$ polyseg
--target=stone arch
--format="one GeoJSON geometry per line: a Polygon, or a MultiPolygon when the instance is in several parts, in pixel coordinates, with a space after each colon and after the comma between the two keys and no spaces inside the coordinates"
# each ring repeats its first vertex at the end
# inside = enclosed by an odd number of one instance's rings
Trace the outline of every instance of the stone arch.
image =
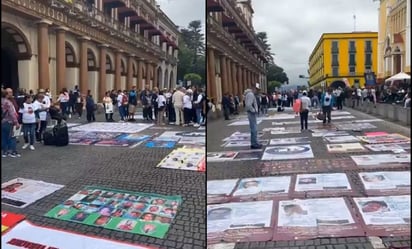
{"type": "Polygon", "coordinates": [[[87,51],[87,59],[88,71],[96,71],[97,69],[97,63],[96,56],[92,49],[88,48],[87,51]]]}
{"type": "Polygon", "coordinates": [[[111,74],[115,73],[114,72],[113,60],[112,59],[110,55],[108,54],[106,54],[106,73],[111,74]]]}
{"type": "Polygon", "coordinates": [[[77,67],[76,58],[77,60],[74,48],[71,44],[70,42],[66,41],[65,44],[65,53],[66,67],[77,67]]]}
{"type": "Polygon", "coordinates": [[[331,88],[336,89],[340,87],[343,89],[345,89],[346,85],[344,81],[340,80],[337,80],[333,82],[332,83],[330,86],[331,88]]]}
{"type": "Polygon", "coordinates": [[[163,89],[164,87],[163,77],[162,77],[163,75],[162,68],[163,67],[159,66],[156,73],[157,73],[157,79],[159,84],[159,88],[163,89]]]}
{"type": "Polygon", "coordinates": [[[133,75],[132,73],[133,77],[136,77],[138,73],[137,66],[136,62],[133,60],[132,61],[132,69],[133,75]]]}
{"type": "Polygon", "coordinates": [[[1,22],[1,35],[2,33],[1,45],[2,49],[8,49],[14,52],[16,56],[17,60],[30,60],[32,55],[32,50],[29,42],[25,34],[16,26],[10,23],[6,22],[1,22]]]}

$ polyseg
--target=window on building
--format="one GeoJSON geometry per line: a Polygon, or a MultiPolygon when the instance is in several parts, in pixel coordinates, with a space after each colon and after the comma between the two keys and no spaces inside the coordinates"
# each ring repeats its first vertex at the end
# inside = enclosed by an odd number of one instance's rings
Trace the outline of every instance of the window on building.
{"type": "Polygon", "coordinates": [[[356,74],[355,71],[355,66],[350,66],[349,69],[349,74],[350,76],[354,76],[356,74]]]}
{"type": "Polygon", "coordinates": [[[365,66],[365,72],[370,72],[371,70],[371,66],[365,66]]]}
{"type": "Polygon", "coordinates": [[[339,67],[333,67],[332,70],[332,76],[338,76],[339,74],[339,67]]]}
{"type": "Polygon", "coordinates": [[[366,40],[368,41],[365,41],[365,52],[372,52],[372,42],[370,40],[366,40]]]}
{"type": "Polygon", "coordinates": [[[339,66],[338,58],[338,54],[332,54],[332,66],[339,66]]]}
{"type": "Polygon", "coordinates": [[[356,53],[356,50],[355,41],[349,41],[349,53],[356,53]]]}
{"type": "Polygon", "coordinates": [[[338,41],[332,41],[332,53],[338,53],[339,51],[338,45],[338,41]]]}
{"type": "Polygon", "coordinates": [[[354,82],[354,87],[359,88],[360,84],[359,86],[359,79],[355,79],[354,82]]]}
{"type": "Polygon", "coordinates": [[[372,64],[372,55],[370,53],[366,53],[368,54],[365,54],[365,66],[371,66],[372,64]]]}
{"type": "Polygon", "coordinates": [[[355,54],[350,54],[349,57],[349,66],[355,66],[356,65],[355,54]]]}

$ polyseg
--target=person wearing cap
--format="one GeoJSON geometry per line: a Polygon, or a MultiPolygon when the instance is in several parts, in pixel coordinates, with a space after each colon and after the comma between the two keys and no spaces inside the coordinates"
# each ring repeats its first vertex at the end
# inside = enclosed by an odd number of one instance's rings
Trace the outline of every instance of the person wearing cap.
{"type": "Polygon", "coordinates": [[[309,108],[311,104],[311,99],[307,96],[307,92],[305,89],[302,93],[302,95],[300,98],[301,102],[300,107],[300,117],[301,129],[302,131],[307,130],[308,130],[308,120],[309,108]]]}
{"type": "Polygon", "coordinates": [[[257,84],[251,89],[246,89],[244,93],[245,97],[245,109],[247,112],[249,123],[251,135],[251,149],[261,149],[262,145],[258,143],[257,136],[257,123],[258,107],[255,95],[257,92],[259,88],[258,84],[257,84]]]}

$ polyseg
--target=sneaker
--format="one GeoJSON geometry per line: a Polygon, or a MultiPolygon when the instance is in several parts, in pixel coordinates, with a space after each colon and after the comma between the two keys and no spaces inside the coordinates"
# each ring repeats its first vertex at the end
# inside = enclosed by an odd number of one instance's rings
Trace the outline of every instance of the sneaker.
{"type": "Polygon", "coordinates": [[[22,149],[25,149],[29,147],[29,145],[30,144],[26,143],[22,146],[22,149]]]}
{"type": "Polygon", "coordinates": [[[196,128],[201,126],[198,124],[194,124],[193,127],[197,127],[196,128]]]}
{"type": "Polygon", "coordinates": [[[13,158],[20,157],[22,156],[18,153],[16,152],[12,152],[14,153],[10,153],[9,156],[13,158]]]}
{"type": "Polygon", "coordinates": [[[2,156],[2,158],[5,158],[10,154],[6,152],[7,153],[3,153],[2,156]]]}
{"type": "Polygon", "coordinates": [[[70,114],[68,115],[69,119],[71,119],[72,115],[70,114]]]}
{"type": "Polygon", "coordinates": [[[29,148],[31,148],[29,149],[33,151],[34,149],[35,151],[35,147],[32,145],[31,144],[29,148]]]}

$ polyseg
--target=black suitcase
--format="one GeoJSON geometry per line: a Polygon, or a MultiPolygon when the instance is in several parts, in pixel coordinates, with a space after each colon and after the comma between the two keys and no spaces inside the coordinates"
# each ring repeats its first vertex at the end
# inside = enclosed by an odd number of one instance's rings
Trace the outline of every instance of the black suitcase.
{"type": "Polygon", "coordinates": [[[67,146],[69,143],[68,126],[64,123],[60,124],[58,124],[53,127],[54,143],[57,146],[67,146]]]}
{"type": "Polygon", "coordinates": [[[44,145],[55,145],[55,139],[53,133],[53,131],[45,131],[43,135],[43,141],[44,145]]]}

